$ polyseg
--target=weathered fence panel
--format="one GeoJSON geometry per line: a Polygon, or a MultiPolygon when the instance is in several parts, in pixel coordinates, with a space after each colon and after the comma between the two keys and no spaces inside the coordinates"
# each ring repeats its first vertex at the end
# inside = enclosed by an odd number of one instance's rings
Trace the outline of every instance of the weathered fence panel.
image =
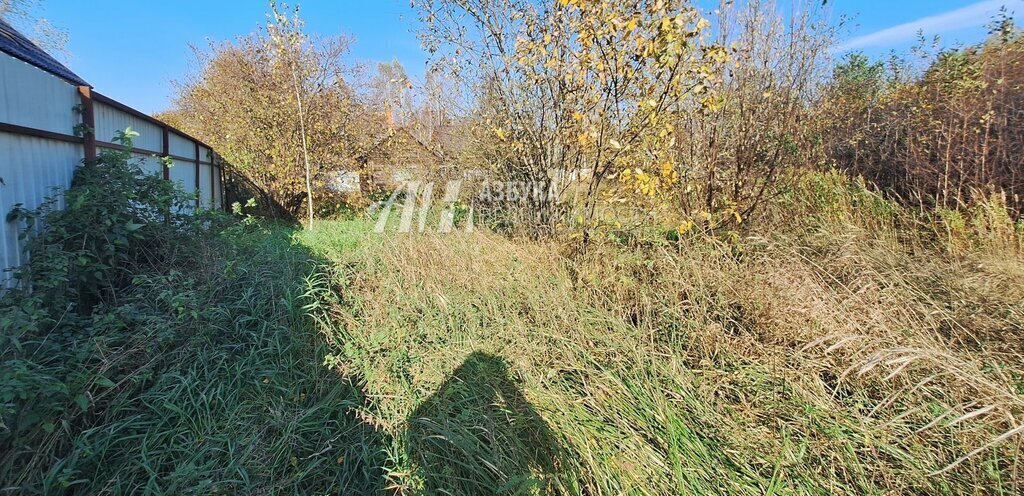
{"type": "MultiPolygon", "coordinates": [[[[5,218],[0,235],[0,269],[16,266],[25,262],[24,243],[18,239],[25,222],[6,221],[7,213],[17,206],[34,210],[51,197],[61,209],[61,192],[69,187],[76,167],[97,157],[97,149],[118,149],[123,145],[112,142],[117,133],[130,127],[139,134],[133,141],[132,157],[137,160],[142,170],[177,182],[186,192],[198,194],[196,206],[188,209],[223,209],[222,165],[208,146],[160,121],[94,91],[87,83],[44,52],[0,19],[0,215],[5,218]],[[174,164],[168,168],[160,157],[169,157],[174,164]]],[[[12,283],[9,271],[0,274],[0,288],[12,283]]]]}

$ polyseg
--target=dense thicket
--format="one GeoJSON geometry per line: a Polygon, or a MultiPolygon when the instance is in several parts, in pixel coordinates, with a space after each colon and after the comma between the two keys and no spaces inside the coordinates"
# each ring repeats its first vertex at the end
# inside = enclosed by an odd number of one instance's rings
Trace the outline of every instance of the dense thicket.
{"type": "Polygon", "coordinates": [[[827,151],[834,164],[854,174],[860,174],[908,202],[952,208],[961,208],[994,191],[1005,193],[1010,204],[1018,211],[1024,206],[1024,163],[1021,158],[1024,144],[1024,38],[1010,19],[1002,19],[983,43],[960,50],[941,51],[920,75],[907,75],[908,65],[898,60],[893,63],[873,62],[863,55],[852,55],[836,67],[822,108],[827,151]]]}
{"type": "Polygon", "coordinates": [[[713,12],[697,11],[683,2],[564,2],[536,5],[530,2],[435,0],[421,2],[427,45],[477,93],[477,126],[483,130],[471,136],[477,149],[484,151],[483,167],[502,180],[557,183],[560,210],[538,201],[502,207],[523,212],[503,217],[522,224],[547,224],[585,231],[610,223],[677,225],[690,228],[739,230],[767,198],[786,190],[792,170],[838,168],[866,179],[909,204],[962,209],[994,193],[1005,193],[1012,208],[1021,208],[1021,88],[1022,37],[1010,19],[1001,19],[983,44],[926,55],[922,68],[898,57],[885,64],[856,53],[830,63],[837,27],[816,2],[799,2],[789,14],[769,0],[726,5],[713,12]]]}

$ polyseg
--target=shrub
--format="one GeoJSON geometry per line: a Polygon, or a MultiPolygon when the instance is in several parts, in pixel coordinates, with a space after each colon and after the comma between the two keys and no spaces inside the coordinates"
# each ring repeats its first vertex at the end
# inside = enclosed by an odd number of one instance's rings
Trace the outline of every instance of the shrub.
{"type": "MultiPolygon", "coordinates": [[[[97,356],[114,352],[132,342],[131,331],[148,325],[147,316],[119,304],[118,297],[126,287],[140,283],[136,275],[168,264],[187,235],[210,225],[208,217],[187,217],[195,199],[156,175],[144,175],[138,164],[130,160],[133,132],[130,128],[114,137],[125,149],[103,152],[96,162],[77,168],[70,188],[63,194],[65,209],[57,209],[58,197],[51,198],[37,209],[30,210],[18,205],[8,214],[8,221],[25,221],[24,238],[30,261],[14,271],[17,284],[0,298],[0,356],[4,363],[0,381],[0,442],[14,453],[40,440],[31,433],[55,431],[68,411],[87,409],[93,395],[114,386],[105,370],[110,364],[97,356]]],[[[158,347],[172,337],[151,335],[149,346],[158,347]]]]}
{"type": "Polygon", "coordinates": [[[826,96],[818,108],[824,145],[832,162],[845,170],[862,175],[908,203],[922,203],[950,208],[962,208],[985,200],[991,190],[1006,191],[1009,210],[1019,216],[1024,190],[1019,163],[1020,145],[1023,141],[1020,106],[1024,57],[1024,37],[1005,13],[996,20],[988,38],[980,44],[962,49],[939,52],[920,74],[906,73],[909,63],[894,57],[891,64],[873,63],[861,54],[853,54],[835,68],[832,79],[823,89],[826,96]]]}
{"type": "MultiPolygon", "coordinates": [[[[26,222],[31,261],[17,270],[18,286],[0,297],[0,487],[21,494],[112,493],[314,493],[329,487],[364,494],[376,478],[363,458],[373,454],[371,436],[346,412],[359,401],[358,391],[320,365],[325,351],[319,349],[302,308],[300,295],[310,256],[292,246],[289,228],[265,227],[254,221],[232,224],[219,212],[190,213],[196,200],[158,177],[144,175],[124,151],[104,153],[95,164],[79,167],[60,211],[55,200],[35,211],[19,208],[11,215],[26,222]]],[[[131,132],[118,138],[128,146],[131,132]]]]}
{"type": "Polygon", "coordinates": [[[11,292],[15,300],[31,294],[31,301],[39,301],[39,310],[48,309],[56,313],[39,322],[45,327],[70,310],[87,315],[95,305],[109,302],[116,291],[131,283],[132,269],[140,265],[159,263],[171,255],[174,245],[168,241],[199,225],[189,216],[195,200],[158,176],[143,174],[138,164],[130,160],[131,139],[138,134],[129,129],[119,133],[115,140],[124,146],[124,150],[104,151],[96,162],[76,169],[71,188],[64,193],[65,209],[55,209],[57,197],[52,198],[36,210],[28,210],[18,205],[8,216],[8,221],[24,220],[28,227],[21,236],[26,239],[30,262],[14,272],[20,286],[11,292]],[[37,225],[37,221],[44,218],[45,226],[37,225]]]}

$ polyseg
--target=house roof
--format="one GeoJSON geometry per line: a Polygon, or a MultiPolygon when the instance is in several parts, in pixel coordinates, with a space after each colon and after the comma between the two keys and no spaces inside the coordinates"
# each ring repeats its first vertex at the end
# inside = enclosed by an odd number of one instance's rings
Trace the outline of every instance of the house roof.
{"type": "Polygon", "coordinates": [[[359,158],[365,159],[366,157],[379,151],[388,142],[397,138],[399,134],[403,135],[403,138],[416,145],[440,161],[446,161],[444,154],[425,143],[417,137],[404,126],[400,126],[395,128],[391,128],[377,140],[369,146],[367,150],[360,154],[359,158]]]}
{"type": "Polygon", "coordinates": [[[0,18],[0,51],[28,63],[78,86],[92,86],[86,82],[31,41],[0,18]]]}

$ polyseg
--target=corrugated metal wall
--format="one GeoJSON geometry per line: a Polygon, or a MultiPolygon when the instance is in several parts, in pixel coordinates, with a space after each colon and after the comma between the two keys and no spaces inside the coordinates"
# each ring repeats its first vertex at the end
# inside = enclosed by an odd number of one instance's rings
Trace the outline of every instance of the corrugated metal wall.
{"type": "Polygon", "coordinates": [[[160,158],[151,154],[133,153],[131,158],[136,161],[144,173],[151,174],[162,175],[163,164],[160,158]]]}
{"type": "MultiPolygon", "coordinates": [[[[210,178],[210,169],[215,169],[219,179],[219,169],[213,165],[209,148],[199,144],[197,157],[197,143],[190,138],[170,130],[167,134],[167,153],[173,160],[167,176],[189,194],[199,192],[199,206],[204,209],[221,208],[221,195],[214,187],[210,178]],[[196,176],[196,166],[201,169],[198,182],[196,176]]],[[[145,162],[143,170],[162,173],[162,163],[156,155],[163,154],[163,127],[144,118],[126,112],[113,106],[100,103],[95,103],[95,117],[96,139],[102,142],[110,143],[117,132],[130,127],[140,135],[132,139],[134,147],[147,153],[133,153],[133,157],[139,158],[145,162]]]]}
{"type": "MultiPolygon", "coordinates": [[[[194,143],[190,140],[179,135],[179,134],[171,132],[169,135],[169,150],[171,154],[183,157],[194,157],[196,152],[194,143]]],[[[206,156],[201,158],[207,160],[206,156]]]]}
{"type": "MultiPolygon", "coordinates": [[[[17,266],[25,261],[22,243],[18,238],[24,227],[24,222],[6,222],[6,216],[18,203],[29,209],[35,209],[50,197],[56,198],[58,208],[62,206],[60,192],[69,187],[75,168],[82,163],[85,153],[83,140],[74,137],[76,125],[82,121],[79,107],[82,102],[77,87],[41,69],[0,52],[0,124],[10,125],[0,131],[0,217],[5,219],[0,239],[0,269],[17,266]],[[30,128],[30,133],[12,127],[30,128]]],[[[108,103],[94,102],[94,135],[100,147],[109,147],[116,133],[130,127],[140,134],[134,140],[133,156],[145,172],[164,175],[163,164],[159,157],[166,150],[174,162],[167,175],[189,193],[199,192],[199,207],[205,209],[221,208],[223,196],[219,167],[215,165],[209,149],[200,144],[198,158],[196,142],[171,130],[167,130],[168,144],[164,144],[164,125],[106,98],[108,103]]],[[[0,275],[0,287],[11,285],[11,274],[7,270],[0,275]]]]}
{"type": "MultiPolygon", "coordinates": [[[[0,261],[3,268],[17,266],[25,261],[19,235],[24,227],[24,222],[6,222],[6,215],[18,204],[35,209],[50,197],[56,197],[58,207],[63,207],[59,193],[69,185],[75,168],[83,159],[83,145],[75,143],[0,132],[0,215],[3,220],[2,238],[0,242],[0,261]]],[[[77,118],[74,108],[79,102],[77,88],[61,79],[15,58],[0,53],[0,122],[68,135],[73,134],[77,118]]],[[[0,275],[0,286],[5,286],[12,276],[8,271],[0,275]]]]}
{"type": "Polygon", "coordinates": [[[97,140],[108,142],[112,141],[118,131],[123,131],[129,127],[140,134],[132,140],[134,147],[159,153],[162,149],[162,128],[139,117],[133,116],[107,105],[96,103],[94,107],[95,115],[95,136],[97,140]]]}
{"type": "MultiPolygon", "coordinates": [[[[28,208],[38,208],[48,197],[55,197],[58,209],[63,207],[59,192],[69,186],[75,166],[83,159],[83,148],[78,144],[25,136],[19,136],[0,132],[0,210],[4,218],[17,204],[21,204],[28,208]]],[[[18,234],[24,229],[24,222],[9,222],[4,219],[0,255],[4,268],[17,266],[24,262],[24,256],[18,234]]],[[[6,271],[0,278],[4,286],[11,276],[6,271]]]]}
{"type": "Polygon", "coordinates": [[[74,127],[80,120],[73,108],[80,103],[76,87],[59,78],[20,60],[0,52],[0,122],[65,134],[73,134],[74,127]]]}

